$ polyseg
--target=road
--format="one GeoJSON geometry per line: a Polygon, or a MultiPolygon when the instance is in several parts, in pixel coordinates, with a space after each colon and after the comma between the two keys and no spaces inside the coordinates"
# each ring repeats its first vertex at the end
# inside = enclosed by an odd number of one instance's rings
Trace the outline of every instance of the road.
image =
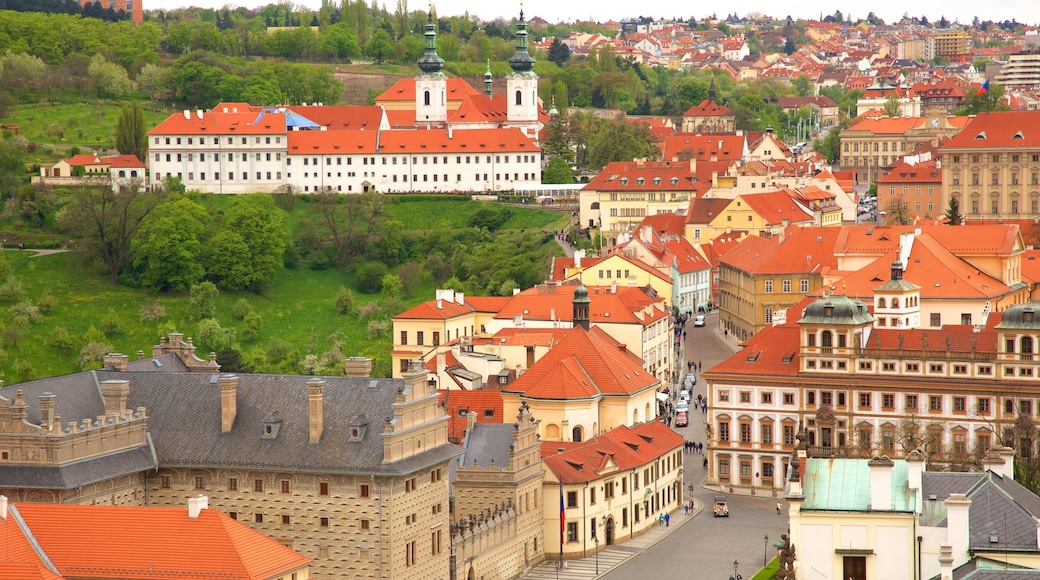
{"type": "MultiPolygon", "coordinates": [[[[695,520],[683,526],[653,546],[602,577],[611,580],[649,577],[659,580],[675,578],[689,578],[725,580],[733,576],[734,561],[738,562],[737,573],[749,580],[762,566],[764,549],[768,560],[775,556],[773,545],[787,529],[786,505],[781,516],[775,510],[777,498],[728,495],[731,516],[727,518],[714,518],[711,511],[713,493],[699,486],[706,474],[699,454],[686,454],[685,459],[684,483],[694,485],[693,497],[704,503],[706,508],[695,520]],[[768,547],[764,539],[768,534],[768,547]]],[[[733,354],[736,342],[723,336],[718,329],[718,313],[708,315],[705,327],[694,327],[691,321],[686,327],[687,337],[684,347],[687,359],[697,362],[706,370],[733,354]]],[[[690,427],[674,429],[690,441],[705,442],[704,414],[693,412],[690,427]]],[[[706,382],[699,378],[692,397],[706,396],[706,382]]],[[[684,517],[681,512],[674,517],[684,517]]]]}

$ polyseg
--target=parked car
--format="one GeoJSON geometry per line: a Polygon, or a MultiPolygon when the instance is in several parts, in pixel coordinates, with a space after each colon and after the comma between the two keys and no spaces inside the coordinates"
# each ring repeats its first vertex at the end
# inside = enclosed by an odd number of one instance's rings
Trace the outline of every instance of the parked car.
{"type": "Polygon", "coordinates": [[[688,390],[681,390],[679,396],[679,400],[687,401],[687,403],[690,399],[690,391],[688,390]]]}
{"type": "Polygon", "coordinates": [[[676,416],[675,425],[677,427],[687,427],[689,423],[688,412],[678,412],[676,416]]]}
{"type": "Polygon", "coordinates": [[[697,381],[695,373],[691,371],[685,376],[683,386],[684,384],[684,389],[688,390],[692,390],[693,386],[696,385],[696,381],[697,381]]]}
{"type": "Polygon", "coordinates": [[[697,327],[704,327],[705,325],[705,316],[703,315],[699,315],[695,317],[694,322],[694,326],[697,327]]]}
{"type": "Polygon", "coordinates": [[[713,511],[714,517],[728,517],[729,515],[727,500],[726,496],[720,495],[716,495],[713,499],[713,511]]]}
{"type": "Polygon", "coordinates": [[[689,408],[689,404],[687,400],[681,400],[675,405],[675,409],[677,413],[681,413],[688,412],[689,408]]]}

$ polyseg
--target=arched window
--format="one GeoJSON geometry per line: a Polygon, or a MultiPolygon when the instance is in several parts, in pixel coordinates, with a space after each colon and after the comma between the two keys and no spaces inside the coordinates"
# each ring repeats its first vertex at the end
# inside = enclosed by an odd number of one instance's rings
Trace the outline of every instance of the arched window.
{"type": "Polygon", "coordinates": [[[833,337],[832,332],[828,330],[821,331],[821,347],[827,352],[833,345],[833,337]]]}
{"type": "Polygon", "coordinates": [[[1029,336],[1025,336],[1020,339],[1020,358],[1027,359],[1032,359],[1034,342],[1033,337],[1029,336]]]}
{"type": "Polygon", "coordinates": [[[431,97],[430,92],[431,91],[428,90],[424,91],[424,105],[426,106],[430,106],[431,104],[431,97]]]}
{"type": "Polygon", "coordinates": [[[582,437],[583,431],[581,426],[575,426],[572,430],[572,442],[580,442],[583,440],[582,437]]]}
{"type": "Polygon", "coordinates": [[[637,409],[633,409],[632,416],[632,423],[633,425],[637,423],[638,423],[638,411],[637,409]]]}
{"type": "Polygon", "coordinates": [[[894,296],[891,300],[891,307],[895,309],[895,308],[899,308],[899,299],[895,297],[894,296]]]}
{"type": "Polygon", "coordinates": [[[522,94],[520,90],[517,90],[515,94],[515,104],[518,105],[522,105],[522,94]]]}
{"type": "Polygon", "coordinates": [[[878,299],[878,308],[886,308],[886,300],[883,296],[878,299]]]}

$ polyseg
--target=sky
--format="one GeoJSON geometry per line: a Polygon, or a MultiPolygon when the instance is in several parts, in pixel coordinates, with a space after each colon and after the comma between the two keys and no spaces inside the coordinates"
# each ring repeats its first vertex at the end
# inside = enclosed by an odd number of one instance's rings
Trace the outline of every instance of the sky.
{"type": "MultiPolygon", "coordinates": [[[[585,20],[607,21],[640,16],[659,18],[702,18],[713,13],[720,18],[734,12],[742,16],[757,12],[777,18],[787,17],[809,19],[818,19],[839,10],[855,19],[865,17],[870,10],[887,22],[896,22],[907,12],[912,16],[925,16],[932,22],[943,16],[950,20],[970,23],[975,15],[982,20],[1002,21],[1014,19],[1021,23],[1036,24],[1040,21],[1040,2],[1033,0],[993,0],[989,2],[974,0],[952,0],[918,3],[909,8],[905,1],[875,0],[869,3],[851,2],[844,6],[831,0],[806,0],[777,7],[776,3],[759,0],[730,0],[715,6],[710,14],[704,4],[669,0],[644,5],[628,0],[606,0],[561,2],[557,0],[527,0],[522,4],[526,18],[539,16],[550,22],[585,20]]],[[[497,0],[441,0],[433,3],[439,15],[461,15],[467,12],[486,20],[502,17],[509,19],[518,14],[522,3],[497,0]]],[[[272,3],[264,0],[245,0],[229,3],[224,0],[180,0],[181,5],[218,8],[227,4],[252,8],[272,3]]],[[[305,0],[292,3],[315,10],[321,5],[321,0],[305,0]]],[[[412,1],[407,4],[410,10],[424,10],[428,3],[412,1]]],[[[377,0],[392,12],[397,4],[396,0],[377,0]]],[[[150,9],[149,0],[144,0],[145,9],[150,9]]]]}

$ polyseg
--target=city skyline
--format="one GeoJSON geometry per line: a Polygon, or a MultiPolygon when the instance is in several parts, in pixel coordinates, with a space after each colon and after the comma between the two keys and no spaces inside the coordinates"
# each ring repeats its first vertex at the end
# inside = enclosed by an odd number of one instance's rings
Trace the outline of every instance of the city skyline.
{"type": "MultiPolygon", "coordinates": [[[[1022,0],[1003,0],[984,6],[970,0],[951,0],[940,7],[920,6],[908,10],[906,3],[884,0],[873,3],[867,8],[855,4],[847,6],[820,0],[811,0],[801,3],[793,10],[785,8],[779,13],[775,5],[759,0],[738,0],[714,8],[702,6],[695,8],[675,2],[660,3],[647,10],[645,6],[635,6],[620,0],[604,0],[596,3],[594,8],[584,3],[561,4],[550,0],[528,0],[524,2],[484,3],[479,4],[466,0],[442,0],[432,4],[438,14],[448,16],[468,13],[486,20],[516,17],[522,5],[526,18],[540,17],[552,23],[594,19],[599,22],[639,17],[687,19],[691,17],[701,18],[712,15],[722,18],[729,14],[745,16],[756,12],[776,18],[815,19],[841,11],[843,15],[851,15],[853,19],[863,19],[870,11],[888,23],[897,22],[904,14],[915,17],[926,16],[931,23],[944,17],[952,22],[971,23],[976,16],[981,20],[1003,21],[1013,19],[1026,24],[1040,23],[1040,5],[1022,0]]],[[[247,0],[230,4],[222,0],[197,0],[183,5],[204,8],[220,8],[226,5],[256,8],[271,3],[261,0],[247,0]]],[[[306,0],[293,4],[317,11],[321,4],[320,0],[306,0]]],[[[423,3],[408,4],[409,10],[426,9],[423,3]]]]}

